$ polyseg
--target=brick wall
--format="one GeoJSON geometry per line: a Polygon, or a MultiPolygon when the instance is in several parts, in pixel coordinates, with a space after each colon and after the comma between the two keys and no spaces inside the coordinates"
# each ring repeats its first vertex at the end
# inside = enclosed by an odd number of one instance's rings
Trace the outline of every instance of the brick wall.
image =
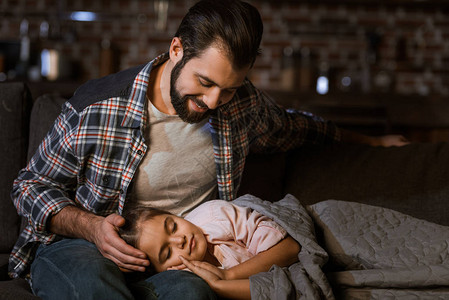
{"type": "MultiPolygon", "coordinates": [[[[265,30],[262,46],[263,52],[250,75],[257,86],[269,89],[286,89],[299,86],[312,89],[314,81],[320,69],[331,79],[331,89],[360,91],[364,92],[384,90],[404,94],[449,96],[449,15],[447,6],[440,5],[410,4],[406,1],[383,5],[378,1],[358,1],[323,2],[319,4],[306,1],[276,1],[252,0],[253,4],[259,8],[264,20],[265,30]],[[347,86],[340,84],[343,77],[352,78],[351,84],[347,86]],[[311,85],[303,82],[308,78],[313,81],[311,85]]],[[[54,48],[79,66],[81,80],[99,77],[103,74],[143,63],[168,49],[169,42],[185,12],[196,1],[190,0],[169,0],[167,25],[158,29],[154,0],[103,0],[99,1],[85,0],[2,0],[0,4],[0,40],[17,40],[20,35],[20,23],[25,17],[29,23],[29,35],[34,48],[54,48]],[[69,16],[71,11],[92,11],[98,13],[98,20],[90,22],[71,21],[69,16]],[[40,27],[45,20],[49,25],[49,38],[39,38],[40,27]],[[117,62],[115,68],[108,68],[108,62],[117,62]],[[110,44],[113,51],[103,49],[110,44]]]]}

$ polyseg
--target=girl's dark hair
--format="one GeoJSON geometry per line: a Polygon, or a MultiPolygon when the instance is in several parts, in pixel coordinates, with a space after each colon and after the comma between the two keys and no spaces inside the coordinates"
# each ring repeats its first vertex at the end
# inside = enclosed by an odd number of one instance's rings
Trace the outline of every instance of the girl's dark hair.
{"type": "Polygon", "coordinates": [[[151,219],[158,215],[171,214],[171,213],[162,210],[146,207],[134,207],[127,209],[123,212],[122,216],[125,220],[125,225],[119,228],[119,234],[125,242],[136,248],[138,243],[141,230],[141,226],[143,222],[151,219]]]}
{"type": "Polygon", "coordinates": [[[258,54],[263,31],[263,24],[259,13],[256,8],[249,4],[238,0],[202,0],[191,7],[186,15],[183,19],[175,35],[181,40],[183,47],[183,54],[186,60],[199,56],[202,52],[214,44],[226,53],[228,57],[232,62],[234,68],[239,69],[253,65],[258,54]]]}

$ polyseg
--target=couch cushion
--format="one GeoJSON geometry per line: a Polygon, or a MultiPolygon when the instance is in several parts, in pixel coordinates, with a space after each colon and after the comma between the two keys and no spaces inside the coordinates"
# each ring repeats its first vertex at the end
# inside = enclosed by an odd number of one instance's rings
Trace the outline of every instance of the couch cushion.
{"type": "Polygon", "coordinates": [[[17,177],[19,169],[25,167],[28,141],[28,124],[32,103],[31,96],[28,89],[25,84],[17,82],[18,83],[0,83],[0,140],[1,144],[0,151],[0,185],[0,253],[6,253],[10,251],[15,243],[19,232],[20,224],[20,219],[11,200],[10,194],[13,181],[17,177]]]}
{"type": "Polygon", "coordinates": [[[26,280],[21,278],[11,280],[5,281],[0,281],[0,288],[1,294],[0,298],[3,300],[35,300],[42,299],[32,294],[31,289],[29,285],[26,280]]]}
{"type": "Polygon", "coordinates": [[[362,145],[342,144],[326,148],[312,147],[303,148],[290,153],[288,160],[284,193],[290,193],[294,195],[304,204],[310,204],[329,199],[352,201],[390,208],[415,217],[444,225],[449,225],[449,220],[447,216],[449,204],[449,144],[444,143],[436,144],[413,144],[402,147],[393,147],[387,148],[362,145]]]}
{"type": "Polygon", "coordinates": [[[8,269],[9,253],[0,253],[0,281],[7,280],[9,280],[10,279],[8,275],[8,269]]]}

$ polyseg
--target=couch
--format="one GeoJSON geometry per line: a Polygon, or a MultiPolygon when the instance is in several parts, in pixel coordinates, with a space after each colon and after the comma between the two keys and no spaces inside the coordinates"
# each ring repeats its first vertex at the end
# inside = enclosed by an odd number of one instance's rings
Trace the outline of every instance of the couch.
{"type": "MultiPolygon", "coordinates": [[[[239,194],[249,193],[266,200],[275,201],[290,193],[299,199],[304,206],[329,199],[345,200],[390,208],[409,215],[443,225],[449,226],[449,145],[445,143],[431,144],[420,143],[401,147],[383,148],[352,144],[339,144],[325,148],[313,146],[304,147],[291,152],[267,155],[252,155],[248,157],[239,194]]],[[[17,214],[9,195],[14,178],[32,154],[58,114],[65,99],[57,96],[46,95],[33,100],[26,84],[19,82],[0,83],[0,138],[1,144],[0,209],[0,299],[39,299],[32,294],[27,282],[23,279],[10,279],[7,274],[7,265],[9,253],[19,234],[21,226],[21,219],[17,214]]]]}

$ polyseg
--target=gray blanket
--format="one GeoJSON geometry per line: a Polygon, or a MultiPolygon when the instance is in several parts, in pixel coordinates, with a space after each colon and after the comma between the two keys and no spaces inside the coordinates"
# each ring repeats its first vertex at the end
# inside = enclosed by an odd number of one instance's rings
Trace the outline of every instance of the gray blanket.
{"type": "Polygon", "coordinates": [[[269,272],[257,274],[250,278],[251,294],[253,299],[335,299],[329,280],[341,299],[449,299],[449,228],[405,215],[388,209],[351,202],[328,200],[304,208],[294,196],[288,195],[283,199],[274,203],[263,201],[251,195],[245,195],[236,200],[235,204],[252,208],[278,222],[302,246],[299,256],[299,262],[287,268],[272,267],[269,272]],[[331,267],[337,271],[324,273],[322,269],[328,260],[331,267]],[[316,240],[314,225],[322,236],[321,247],[316,240]]]}
{"type": "Polygon", "coordinates": [[[334,286],[342,287],[340,298],[361,299],[449,299],[449,227],[436,224],[415,218],[389,209],[351,202],[328,200],[308,207],[317,229],[323,235],[323,245],[330,257],[330,264],[341,271],[329,272],[328,277],[334,286]]]}
{"type": "Polygon", "coordinates": [[[315,238],[314,227],[312,220],[305,209],[293,195],[288,195],[283,199],[274,203],[267,201],[263,201],[256,197],[249,195],[244,195],[234,201],[234,204],[251,208],[271,218],[284,228],[301,246],[301,250],[299,254],[299,261],[287,268],[281,268],[277,266],[273,266],[269,272],[260,273],[250,277],[251,299],[334,299],[333,293],[328,281],[324,273],[321,269],[328,260],[328,256],[325,250],[319,246],[315,238]]]}

